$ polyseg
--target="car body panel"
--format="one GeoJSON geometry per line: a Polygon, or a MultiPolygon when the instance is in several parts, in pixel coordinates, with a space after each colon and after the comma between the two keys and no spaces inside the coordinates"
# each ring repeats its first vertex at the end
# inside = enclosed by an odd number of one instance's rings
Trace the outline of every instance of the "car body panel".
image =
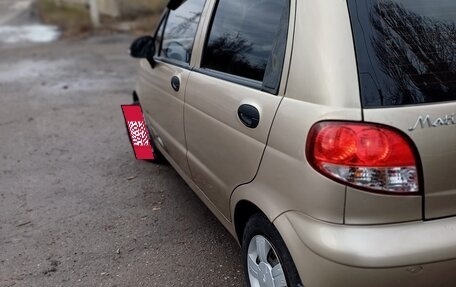
{"type": "Polygon", "coordinates": [[[456,214],[456,178],[454,175],[456,168],[456,124],[452,124],[451,120],[446,122],[445,117],[453,115],[456,111],[456,103],[452,102],[438,104],[422,105],[393,108],[371,109],[365,109],[364,116],[366,121],[384,124],[395,127],[405,133],[415,144],[419,154],[422,165],[423,173],[423,189],[425,196],[424,214],[426,219],[437,218],[451,216],[456,214]],[[445,120],[441,124],[438,120],[439,118],[445,120]],[[423,127],[421,124],[420,117],[423,121],[423,127]],[[429,121],[425,120],[429,115],[429,121]]]}
{"type": "Polygon", "coordinates": [[[153,136],[157,138],[156,144],[160,144],[181,168],[187,174],[189,174],[186,153],[187,148],[184,130],[184,105],[185,89],[190,71],[184,68],[164,62],[158,61],[153,70],[147,60],[142,60],[141,63],[137,91],[146,119],[149,124],[153,136]],[[175,76],[180,79],[181,87],[177,93],[171,86],[171,78],[175,76]]]}
{"type": "Polygon", "coordinates": [[[194,44],[194,49],[191,62],[192,67],[199,68],[202,60],[202,56],[204,47],[206,42],[206,36],[210,29],[210,25],[212,17],[211,16],[216,8],[217,0],[206,0],[206,5],[203,12],[197,34],[194,44]]]}
{"type": "Polygon", "coordinates": [[[358,81],[358,76],[351,25],[346,2],[342,1],[321,0],[317,1],[305,0],[297,2],[297,12],[294,43],[293,56],[289,74],[286,97],[292,98],[315,104],[346,108],[356,108],[361,109],[358,81]]]}
{"type": "Polygon", "coordinates": [[[268,218],[272,219],[289,210],[298,210],[325,221],[340,223],[344,223],[345,186],[323,177],[310,166],[305,155],[305,147],[309,130],[316,122],[324,120],[339,120],[362,121],[361,106],[357,78],[356,61],[346,3],[326,0],[324,1],[298,1],[296,8],[295,36],[293,46],[293,53],[285,97],[281,103],[272,127],[266,150],[257,176],[252,183],[238,188],[233,195],[232,210],[239,201],[248,200],[259,206],[268,218]],[[335,67],[334,62],[341,63],[335,67]],[[319,17],[320,13],[325,17],[319,17]]]}
{"type": "Polygon", "coordinates": [[[198,197],[209,209],[216,217],[233,237],[236,237],[236,233],[235,228],[231,220],[225,217],[219,210],[205,194],[193,181],[189,174],[184,170],[181,167],[167,151],[161,146],[157,146],[157,147],[166,159],[182,178],[195,193],[198,197]]]}
{"type": "Polygon", "coordinates": [[[259,206],[266,215],[272,220],[282,213],[292,209],[304,212],[309,215],[328,222],[343,223],[344,216],[346,189],[345,185],[340,184],[322,176],[311,167],[307,161],[305,149],[308,132],[316,118],[322,119],[335,119],[360,120],[359,109],[343,109],[336,107],[319,106],[284,97],[278,113],[274,121],[269,140],[258,174],[253,182],[236,190],[232,198],[236,200],[232,205],[242,200],[248,200],[259,206]]]}
{"type": "Polygon", "coordinates": [[[229,200],[232,192],[237,186],[249,182],[254,178],[261,160],[273,119],[278,106],[281,100],[281,96],[276,96],[237,84],[214,78],[201,73],[191,73],[186,95],[185,118],[185,125],[188,148],[188,161],[194,182],[200,187],[226,217],[230,218],[229,200]],[[238,119],[237,110],[243,104],[249,104],[256,107],[260,113],[260,123],[258,127],[253,129],[247,127],[238,119]]]}
{"type": "Polygon", "coordinates": [[[422,209],[423,200],[421,195],[409,196],[403,196],[399,197],[395,195],[389,195],[365,192],[347,186],[347,191],[345,213],[345,223],[352,225],[364,225],[383,224],[404,222],[422,220],[423,216],[422,209]]]}
{"type": "Polygon", "coordinates": [[[366,268],[387,268],[405,266],[410,266],[449,260],[456,258],[456,229],[451,227],[456,225],[456,218],[442,219],[438,221],[422,221],[397,224],[369,226],[351,226],[326,223],[295,212],[290,212],[285,215],[304,243],[317,254],[329,260],[345,265],[366,268]],[[441,234],[445,232],[445,236],[427,236],[431,234],[441,234]]]}
{"type": "MultiPolygon", "coordinates": [[[[205,37],[199,37],[196,44],[198,48],[194,55],[196,61],[194,71],[190,74],[188,87],[186,93],[185,125],[188,147],[188,160],[195,184],[204,191],[206,195],[226,218],[231,219],[233,215],[230,211],[230,199],[234,190],[239,186],[250,182],[255,178],[265,149],[269,133],[275,114],[286,88],[289,67],[292,53],[294,29],[295,3],[291,0],[288,30],[288,40],[278,96],[226,79],[225,74],[199,68],[206,39],[205,37]],[[246,127],[240,120],[237,114],[238,108],[244,104],[254,106],[260,111],[260,125],[254,129],[246,127]]],[[[209,27],[211,20],[209,16],[216,6],[216,1],[207,1],[207,15],[200,33],[204,35],[210,31],[209,27]]]]}
{"type": "Polygon", "coordinates": [[[316,286],[323,287],[344,286],[357,287],[372,286],[376,287],[391,286],[411,287],[440,286],[454,286],[456,275],[454,271],[456,267],[455,252],[456,233],[454,227],[456,223],[454,218],[430,222],[414,222],[405,224],[372,226],[353,226],[329,224],[295,212],[290,212],[280,216],[274,222],[289,249],[302,279],[304,286],[316,286]],[[428,234],[444,234],[449,236],[432,236],[428,234]]]}

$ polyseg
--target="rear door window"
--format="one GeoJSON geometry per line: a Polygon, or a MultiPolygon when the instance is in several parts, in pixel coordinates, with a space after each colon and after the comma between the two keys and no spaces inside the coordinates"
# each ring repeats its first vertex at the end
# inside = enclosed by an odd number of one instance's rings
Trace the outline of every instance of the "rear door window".
{"type": "Polygon", "coordinates": [[[456,1],[452,0],[348,0],[354,33],[360,78],[363,107],[397,106],[452,101],[456,101],[456,1]]]}
{"type": "Polygon", "coordinates": [[[176,11],[170,11],[164,29],[161,46],[160,57],[185,64],[189,64],[191,57],[195,38],[199,22],[201,17],[205,2],[205,0],[186,0],[176,11]]]}
{"type": "Polygon", "coordinates": [[[279,85],[282,71],[286,45],[289,15],[289,0],[256,0],[252,1],[238,0],[219,0],[212,22],[205,49],[203,54],[202,67],[208,69],[259,82],[264,90],[275,93],[279,85]]]}

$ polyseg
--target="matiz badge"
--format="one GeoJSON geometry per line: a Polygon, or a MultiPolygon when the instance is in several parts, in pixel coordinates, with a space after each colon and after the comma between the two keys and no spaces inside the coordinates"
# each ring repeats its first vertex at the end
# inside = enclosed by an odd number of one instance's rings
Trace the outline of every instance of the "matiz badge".
{"type": "Polygon", "coordinates": [[[409,128],[409,131],[413,131],[417,129],[419,127],[424,128],[428,127],[429,128],[439,127],[443,126],[456,125],[456,113],[452,113],[454,114],[445,115],[444,117],[434,119],[429,115],[424,116],[420,116],[417,120],[414,126],[409,128]]]}

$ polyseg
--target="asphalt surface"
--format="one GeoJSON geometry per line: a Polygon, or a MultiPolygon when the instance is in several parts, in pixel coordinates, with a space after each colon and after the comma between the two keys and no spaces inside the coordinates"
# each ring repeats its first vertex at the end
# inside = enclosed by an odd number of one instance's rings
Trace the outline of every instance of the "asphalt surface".
{"type": "MultiPolygon", "coordinates": [[[[120,105],[130,103],[137,62],[129,58],[126,53],[132,36],[115,34],[95,36],[81,41],[67,40],[44,44],[22,43],[0,43],[0,287],[23,286],[244,286],[240,262],[240,250],[235,241],[170,166],[153,164],[135,160],[127,138],[120,105]]],[[[6,19],[5,10],[1,7],[0,19],[6,19]]],[[[1,0],[2,6],[9,1],[1,0]]]]}

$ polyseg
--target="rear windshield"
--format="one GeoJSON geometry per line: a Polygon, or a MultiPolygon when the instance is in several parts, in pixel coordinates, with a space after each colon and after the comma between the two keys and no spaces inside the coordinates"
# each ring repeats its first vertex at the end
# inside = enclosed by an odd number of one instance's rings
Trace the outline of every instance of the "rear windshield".
{"type": "Polygon", "coordinates": [[[451,101],[456,101],[456,0],[348,0],[355,41],[361,87],[362,101],[364,107],[398,106],[451,101]]]}

